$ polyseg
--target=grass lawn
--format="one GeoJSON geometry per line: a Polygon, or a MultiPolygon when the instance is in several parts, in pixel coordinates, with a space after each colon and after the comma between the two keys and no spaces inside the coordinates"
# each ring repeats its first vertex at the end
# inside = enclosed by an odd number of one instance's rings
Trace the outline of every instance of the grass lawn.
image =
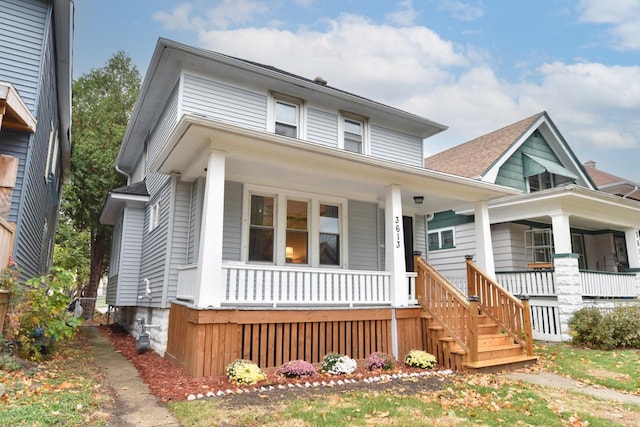
{"type": "Polygon", "coordinates": [[[39,364],[26,364],[22,368],[6,356],[0,356],[0,384],[4,385],[5,393],[0,398],[0,425],[5,426],[21,425],[36,426],[54,425],[77,426],[95,426],[106,425],[108,416],[106,410],[113,400],[99,379],[97,370],[90,355],[80,341],[73,340],[59,344],[59,351],[49,360],[39,364]]]}
{"type": "MultiPolygon", "coordinates": [[[[409,426],[503,426],[522,425],[545,426],[640,426],[640,407],[601,400],[564,390],[553,389],[512,381],[501,375],[467,375],[452,376],[451,381],[439,390],[407,393],[401,382],[391,390],[378,391],[374,384],[369,390],[341,392],[337,389],[328,393],[273,401],[268,398],[258,404],[244,405],[232,396],[199,401],[170,403],[170,408],[176,417],[186,425],[201,426],[223,424],[255,426],[341,426],[390,425],[409,426]]],[[[536,351],[542,358],[542,368],[606,387],[632,392],[640,391],[640,352],[635,350],[604,352],[577,348],[566,344],[537,345],[536,351]]]]}

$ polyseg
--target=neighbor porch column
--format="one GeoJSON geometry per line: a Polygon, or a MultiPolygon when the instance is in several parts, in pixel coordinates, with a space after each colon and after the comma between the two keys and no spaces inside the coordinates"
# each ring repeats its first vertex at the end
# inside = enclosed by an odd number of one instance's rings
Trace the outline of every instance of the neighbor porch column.
{"type": "Polygon", "coordinates": [[[634,269],[640,269],[640,231],[637,229],[629,229],[625,231],[625,237],[627,249],[627,255],[629,264],[629,268],[634,269]]]}
{"type": "Polygon", "coordinates": [[[475,222],[476,252],[476,265],[488,275],[495,279],[495,272],[494,257],[492,245],[490,222],[488,206],[488,202],[486,201],[480,201],[475,204],[475,210],[474,214],[475,222]]]}
{"type": "Polygon", "coordinates": [[[211,150],[208,157],[200,239],[197,274],[197,281],[194,304],[198,307],[220,307],[222,301],[225,284],[222,277],[223,216],[224,208],[225,152],[211,150]]]}

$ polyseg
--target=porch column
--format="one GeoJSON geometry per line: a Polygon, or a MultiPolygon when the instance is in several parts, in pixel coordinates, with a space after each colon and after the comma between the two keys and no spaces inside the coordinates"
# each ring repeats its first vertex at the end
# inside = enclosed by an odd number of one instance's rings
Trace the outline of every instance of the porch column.
{"type": "Polygon", "coordinates": [[[557,254],[567,254],[572,253],[570,226],[569,214],[562,212],[551,215],[554,241],[554,252],[557,254]]]}
{"type": "Polygon", "coordinates": [[[627,229],[625,232],[625,237],[627,249],[627,255],[629,264],[629,268],[634,269],[640,269],[640,231],[637,229],[627,229]]]}
{"type": "Polygon", "coordinates": [[[491,235],[490,222],[488,207],[488,201],[484,200],[476,203],[474,208],[476,247],[476,263],[478,267],[491,277],[495,279],[495,269],[491,235]]]}
{"type": "Polygon", "coordinates": [[[395,307],[408,305],[408,289],[406,273],[402,206],[401,201],[401,191],[400,186],[393,184],[386,187],[385,198],[385,255],[386,271],[391,272],[391,303],[395,307]]]}
{"type": "Polygon", "coordinates": [[[222,279],[222,260],[224,197],[225,163],[225,153],[217,150],[211,150],[208,157],[204,199],[203,208],[197,274],[197,286],[194,303],[195,307],[220,307],[222,302],[224,286],[222,279]]]}
{"type": "Polygon", "coordinates": [[[560,326],[561,338],[562,341],[570,341],[569,328],[568,324],[575,312],[582,308],[582,288],[581,279],[578,262],[578,254],[566,253],[562,254],[556,254],[553,256],[554,262],[554,279],[556,287],[560,326]]]}

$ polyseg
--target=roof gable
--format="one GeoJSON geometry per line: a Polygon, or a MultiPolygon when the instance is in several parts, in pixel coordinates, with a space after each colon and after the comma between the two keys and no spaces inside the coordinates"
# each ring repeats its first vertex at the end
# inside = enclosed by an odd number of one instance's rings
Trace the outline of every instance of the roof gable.
{"type": "MultiPolygon", "coordinates": [[[[581,164],[546,112],[539,113],[467,142],[429,157],[425,161],[425,166],[430,169],[494,183],[500,183],[504,185],[504,167],[510,161],[519,163],[522,168],[523,161],[521,152],[524,146],[534,143],[533,139],[537,139],[539,145],[548,151],[547,160],[557,162],[557,167],[564,170],[564,175],[577,177],[577,183],[588,188],[596,188],[581,164]]],[[[513,187],[523,190],[521,186],[513,185],[513,187]]]]}

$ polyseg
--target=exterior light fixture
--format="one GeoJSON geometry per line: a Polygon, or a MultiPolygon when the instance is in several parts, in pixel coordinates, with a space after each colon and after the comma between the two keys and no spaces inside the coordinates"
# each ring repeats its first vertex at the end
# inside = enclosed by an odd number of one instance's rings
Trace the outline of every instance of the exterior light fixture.
{"type": "Polygon", "coordinates": [[[420,205],[422,205],[424,200],[424,196],[414,196],[414,200],[415,204],[420,205]]]}

